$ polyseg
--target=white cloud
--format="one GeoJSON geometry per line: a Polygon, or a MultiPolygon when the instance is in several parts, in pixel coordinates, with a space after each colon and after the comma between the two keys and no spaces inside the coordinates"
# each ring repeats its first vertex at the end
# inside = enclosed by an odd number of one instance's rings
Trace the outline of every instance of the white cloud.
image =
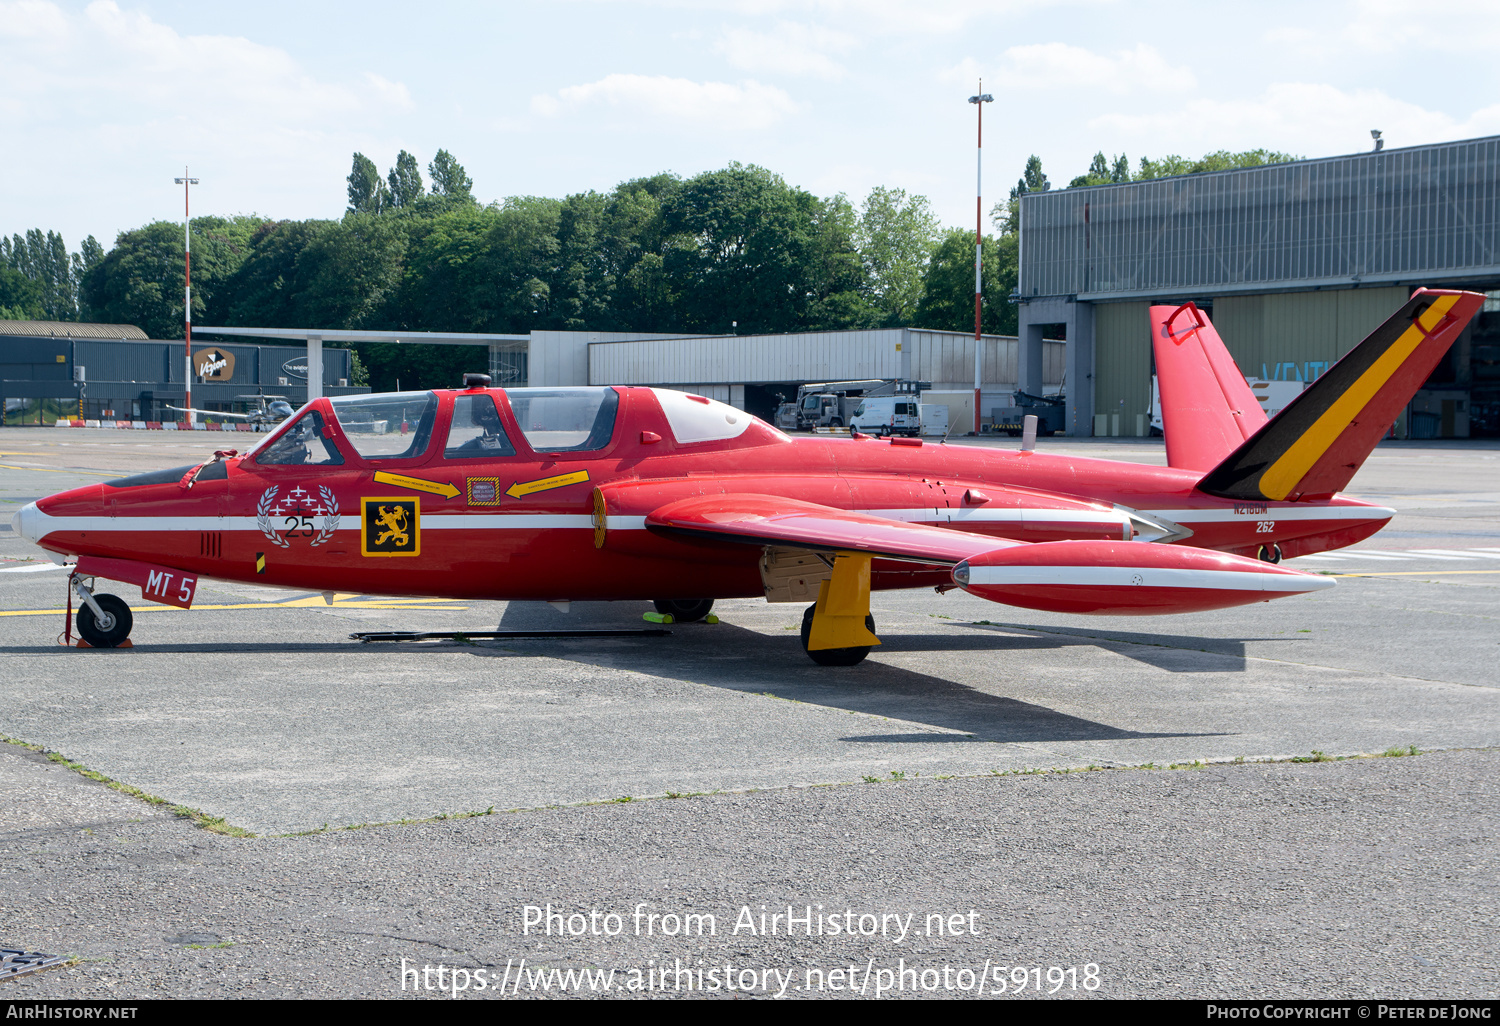
{"type": "Polygon", "coordinates": [[[727,131],[768,128],[799,109],[784,91],[749,80],[736,84],[717,82],[699,82],[678,78],[614,73],[596,82],[566,87],[551,95],[532,97],[532,112],[547,117],[576,112],[599,103],[618,109],[633,120],[665,122],[676,127],[701,128],[721,128],[727,131]]]}
{"type": "Polygon", "coordinates": [[[40,0],[20,0],[0,8],[0,22],[10,39],[0,70],[0,92],[26,101],[5,105],[6,120],[45,125],[67,119],[75,133],[89,133],[90,125],[107,123],[123,133],[190,116],[199,124],[232,122],[249,139],[258,131],[280,131],[290,126],[321,125],[345,116],[409,109],[413,104],[405,86],[371,74],[363,81],[344,83],[321,80],[306,71],[284,50],[228,35],[185,35],[139,11],[122,9],[114,0],[95,0],[79,16],[40,0]]]}
{"type": "Polygon", "coordinates": [[[830,55],[847,52],[854,46],[855,40],[847,33],[801,23],[781,22],[770,32],[758,32],[743,28],[734,28],[724,31],[715,49],[733,66],[743,70],[796,75],[809,75],[830,80],[842,78],[847,70],[830,55]]]}
{"type": "Polygon", "coordinates": [[[406,85],[388,80],[381,76],[372,72],[366,72],[364,77],[371,92],[386,106],[401,110],[412,110],[415,106],[406,85]]]}
{"type": "Polygon", "coordinates": [[[25,39],[54,44],[62,43],[68,36],[68,22],[62,11],[53,4],[42,0],[13,0],[13,2],[0,2],[0,38],[25,39]]]}
{"type": "Polygon", "coordinates": [[[998,85],[1008,91],[1040,90],[1050,92],[1070,88],[1107,91],[1113,93],[1148,92],[1184,92],[1197,87],[1196,78],[1187,66],[1170,63],[1153,47],[1145,43],[1107,55],[1063,43],[1052,42],[1011,47],[1002,54],[998,85]]]}
{"type": "Polygon", "coordinates": [[[1446,0],[1439,9],[1424,0],[1354,0],[1342,34],[1348,42],[1370,52],[1412,51],[1420,49],[1454,53],[1493,50],[1500,45],[1500,12],[1491,0],[1446,0]]]}
{"type": "Polygon", "coordinates": [[[1500,105],[1491,105],[1459,117],[1392,97],[1377,89],[1344,90],[1321,83],[1283,83],[1270,86],[1258,98],[1241,100],[1197,99],[1176,108],[1144,114],[1116,112],[1101,115],[1090,120],[1089,128],[1108,132],[1157,157],[1170,150],[1192,156],[1222,148],[1246,149],[1246,140],[1256,140],[1259,146],[1316,157],[1371,149],[1370,129],[1382,129],[1388,149],[1500,133],[1500,105]],[[1195,125],[1199,142],[1195,147],[1181,141],[1183,125],[1195,125]],[[1156,147],[1152,139],[1179,140],[1156,147]]]}

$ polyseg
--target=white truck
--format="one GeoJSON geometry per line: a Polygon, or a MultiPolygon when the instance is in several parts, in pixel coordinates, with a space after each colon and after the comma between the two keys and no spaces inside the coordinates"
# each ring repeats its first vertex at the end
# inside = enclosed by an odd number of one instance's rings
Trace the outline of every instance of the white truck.
{"type": "Polygon", "coordinates": [[[916,437],[921,433],[922,425],[918,401],[914,395],[864,397],[856,408],[849,422],[850,429],[878,436],[901,436],[916,437]]]}

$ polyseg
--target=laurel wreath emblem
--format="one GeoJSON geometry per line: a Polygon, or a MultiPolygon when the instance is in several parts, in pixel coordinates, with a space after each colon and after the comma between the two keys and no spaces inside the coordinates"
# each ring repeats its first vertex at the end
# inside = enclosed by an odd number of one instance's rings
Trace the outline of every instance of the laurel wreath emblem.
{"type": "Polygon", "coordinates": [[[341,520],[337,499],[331,489],[326,486],[319,486],[319,492],[326,510],[323,520],[323,525],[315,538],[311,543],[312,546],[318,546],[329,540],[339,527],[341,520]]]}
{"type": "Polygon", "coordinates": [[[269,516],[269,510],[279,490],[279,486],[272,486],[263,493],[257,505],[257,525],[264,535],[275,544],[280,547],[289,548],[290,544],[279,535],[269,516]]]}

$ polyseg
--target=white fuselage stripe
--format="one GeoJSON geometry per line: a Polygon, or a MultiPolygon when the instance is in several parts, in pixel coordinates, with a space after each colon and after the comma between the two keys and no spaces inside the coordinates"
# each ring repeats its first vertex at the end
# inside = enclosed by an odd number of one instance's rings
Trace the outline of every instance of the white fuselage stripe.
{"type": "Polygon", "coordinates": [[[970,566],[969,585],[1026,585],[1104,587],[1146,587],[1164,589],[1202,589],[1232,591],[1304,592],[1333,587],[1336,582],[1330,577],[1308,575],[1243,571],[1135,567],[1083,566],[970,566]]]}
{"type": "MultiPolygon", "coordinates": [[[[1276,506],[1266,505],[1263,512],[1253,513],[1236,512],[1233,508],[1183,509],[1159,509],[1140,507],[1140,512],[1182,524],[1246,522],[1265,520],[1300,521],[1305,520],[1357,520],[1366,521],[1388,519],[1395,515],[1395,509],[1379,507],[1322,506],[1276,506]]],[[[1244,504],[1241,508],[1256,506],[1256,504],[1244,504]]]]}
{"type": "Polygon", "coordinates": [[[1126,514],[1115,511],[1015,508],[986,509],[982,508],[906,508],[902,509],[866,509],[854,511],[865,514],[903,522],[950,522],[968,521],[1006,523],[1095,523],[1121,525],[1131,522],[1126,514]]]}
{"type": "MultiPolygon", "coordinates": [[[[260,531],[256,517],[232,516],[50,516],[33,506],[27,509],[26,526],[38,539],[56,531],[93,532],[260,531]]],[[[905,523],[948,524],[1074,524],[1129,525],[1129,514],[1119,511],[1014,508],[1000,509],[902,508],[852,511],[905,523]]],[[[1263,514],[1242,514],[1229,509],[1141,509],[1143,513],[1183,524],[1251,522],[1258,520],[1307,521],[1389,519],[1396,511],[1380,507],[1324,507],[1268,507],[1263,514]]],[[[593,529],[593,517],[585,514],[499,513],[432,513],[421,516],[422,528],[432,530],[518,530],[593,529]]],[[[609,530],[644,530],[645,516],[610,515],[606,523],[609,530]]],[[[343,513],[344,530],[358,530],[358,510],[343,513]]]]}

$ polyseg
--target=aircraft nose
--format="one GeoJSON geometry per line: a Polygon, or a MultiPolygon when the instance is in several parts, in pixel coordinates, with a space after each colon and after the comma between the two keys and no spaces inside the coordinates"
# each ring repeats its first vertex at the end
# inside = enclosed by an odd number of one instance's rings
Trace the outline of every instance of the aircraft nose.
{"type": "Polygon", "coordinates": [[[40,539],[35,534],[40,517],[36,502],[27,504],[12,517],[11,523],[12,531],[29,541],[36,542],[40,539]]]}

